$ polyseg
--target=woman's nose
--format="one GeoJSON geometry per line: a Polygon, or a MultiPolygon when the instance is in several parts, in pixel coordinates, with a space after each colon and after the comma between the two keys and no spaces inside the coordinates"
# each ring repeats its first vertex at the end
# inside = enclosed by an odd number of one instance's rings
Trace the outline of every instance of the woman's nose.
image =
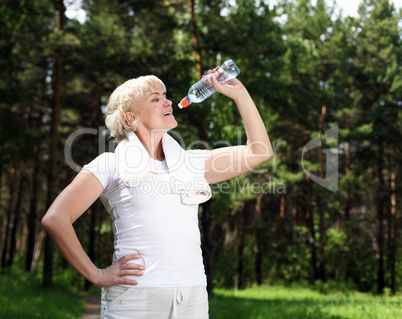
{"type": "Polygon", "coordinates": [[[168,99],[165,99],[164,107],[168,107],[172,106],[172,101],[168,99]]]}

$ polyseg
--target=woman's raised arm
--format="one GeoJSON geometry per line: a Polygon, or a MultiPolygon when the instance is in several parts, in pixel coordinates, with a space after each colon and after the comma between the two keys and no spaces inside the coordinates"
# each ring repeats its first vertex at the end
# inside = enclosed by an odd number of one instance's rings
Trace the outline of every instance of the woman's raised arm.
{"type": "MultiPolygon", "coordinates": [[[[206,170],[205,177],[208,183],[215,183],[227,180],[238,176],[251,170],[271,158],[273,154],[271,143],[266,129],[262,119],[253,101],[244,85],[238,79],[233,79],[221,85],[214,77],[211,77],[211,82],[218,92],[225,95],[234,100],[242,118],[244,124],[247,137],[247,144],[240,146],[225,147],[217,149],[211,151],[210,155],[206,162],[206,170]]],[[[209,73],[213,72],[215,70],[210,70],[209,73]]]]}

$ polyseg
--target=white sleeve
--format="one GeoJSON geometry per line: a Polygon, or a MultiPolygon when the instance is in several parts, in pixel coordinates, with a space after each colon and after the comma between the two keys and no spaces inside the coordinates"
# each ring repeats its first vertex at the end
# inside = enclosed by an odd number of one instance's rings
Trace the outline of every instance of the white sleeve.
{"type": "Polygon", "coordinates": [[[92,173],[101,183],[105,190],[112,180],[115,173],[115,158],[114,153],[106,152],[97,157],[88,164],[83,166],[82,170],[86,170],[92,173]]]}

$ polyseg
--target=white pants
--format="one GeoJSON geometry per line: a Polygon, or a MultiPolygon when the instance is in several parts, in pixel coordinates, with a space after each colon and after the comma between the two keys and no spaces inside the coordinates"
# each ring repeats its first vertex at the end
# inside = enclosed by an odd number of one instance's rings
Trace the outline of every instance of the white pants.
{"type": "Polygon", "coordinates": [[[109,287],[102,288],[101,315],[101,319],[205,319],[209,318],[208,311],[208,296],[205,286],[195,287],[169,288],[144,288],[117,285],[109,287]]]}

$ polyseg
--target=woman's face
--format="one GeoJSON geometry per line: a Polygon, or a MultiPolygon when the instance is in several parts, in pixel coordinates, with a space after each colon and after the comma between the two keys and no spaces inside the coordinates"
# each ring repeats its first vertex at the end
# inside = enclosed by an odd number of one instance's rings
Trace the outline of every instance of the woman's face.
{"type": "Polygon", "coordinates": [[[172,102],[166,98],[166,92],[162,89],[153,89],[151,93],[144,96],[141,100],[136,102],[136,107],[134,112],[134,116],[138,119],[139,126],[138,124],[137,130],[145,129],[149,131],[154,130],[165,130],[167,131],[176,127],[177,123],[173,114],[172,102]]]}

